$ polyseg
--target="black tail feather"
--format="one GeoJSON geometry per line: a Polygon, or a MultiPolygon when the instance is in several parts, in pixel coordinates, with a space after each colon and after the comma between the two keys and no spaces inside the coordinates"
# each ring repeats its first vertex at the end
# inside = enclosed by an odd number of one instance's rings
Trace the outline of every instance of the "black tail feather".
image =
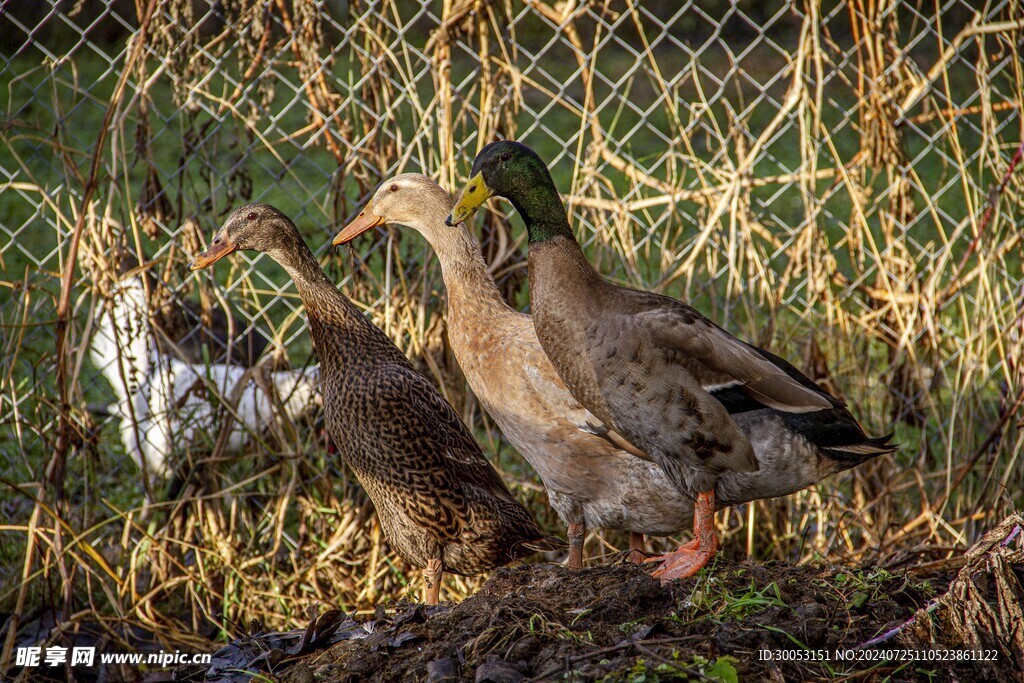
{"type": "Polygon", "coordinates": [[[891,441],[894,436],[894,432],[880,437],[867,437],[861,441],[846,445],[833,445],[822,449],[825,453],[839,461],[858,464],[872,458],[897,451],[899,446],[891,441]]]}

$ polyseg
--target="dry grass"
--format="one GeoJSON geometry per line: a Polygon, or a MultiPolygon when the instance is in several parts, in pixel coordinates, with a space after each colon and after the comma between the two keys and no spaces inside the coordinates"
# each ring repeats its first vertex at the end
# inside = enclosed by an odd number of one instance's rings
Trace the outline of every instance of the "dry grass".
{"type": "MultiPolygon", "coordinates": [[[[255,193],[325,227],[309,239],[321,244],[383,177],[399,170],[422,169],[455,191],[478,148],[496,136],[523,136],[551,160],[579,234],[598,268],[622,281],[688,298],[747,338],[781,350],[845,396],[875,434],[896,425],[902,453],[785,500],[758,503],[720,515],[727,553],[800,562],[822,559],[895,564],[946,559],[1022,501],[1024,291],[1021,287],[1022,11],[1018,3],[951,28],[919,6],[925,19],[910,21],[885,0],[850,2],[844,14],[820,17],[814,4],[784,25],[796,32],[788,60],[766,49],[756,53],[777,68],[761,74],[750,60],[689,61],[675,73],[656,24],[635,6],[441,2],[439,27],[385,0],[374,13],[355,3],[345,18],[320,16],[311,2],[277,2],[228,17],[245,31],[217,27],[185,32],[157,10],[121,55],[122,76],[103,105],[97,136],[60,122],[50,131],[10,111],[3,132],[5,202],[27,202],[52,233],[39,239],[37,264],[3,251],[1,433],[13,474],[2,479],[7,520],[0,532],[18,551],[2,556],[0,606],[22,616],[39,605],[61,610],[65,625],[100,622],[120,638],[128,624],[142,624],[169,642],[186,643],[245,630],[251,618],[278,627],[296,622],[313,603],[362,610],[409,594],[416,578],[389,552],[365,498],[331,454],[315,426],[262,436],[244,457],[227,457],[219,446],[186,454],[191,476],[170,499],[123,457],[113,433],[87,410],[96,376],[86,357],[93,318],[115,280],[114,251],[154,255],[158,278],[181,297],[245,312],[297,364],[309,356],[295,299],[278,272],[240,260],[217,280],[185,276],[184,265],[230,207],[255,193]],[[599,76],[623,69],[611,33],[633,47],[617,98],[599,76]],[[650,105],[647,126],[630,135],[628,100],[650,105]],[[923,50],[927,65],[911,58],[921,33],[941,48],[923,50]],[[655,156],[644,151],[656,128],[668,138],[655,156]],[[169,94],[178,112],[170,129],[161,120],[169,94]],[[537,62],[531,56],[556,33],[558,46],[537,62]],[[565,144],[555,144],[532,116],[536,111],[565,144]],[[39,168],[40,149],[55,156],[54,166],[39,168]],[[182,149],[167,156],[168,130],[182,149]],[[836,102],[850,103],[841,126],[836,102]]],[[[553,530],[557,525],[540,489],[474,403],[445,344],[439,273],[418,243],[393,231],[364,258],[353,253],[324,259],[333,276],[356,266],[344,287],[441,388],[474,427],[522,498],[553,530]]],[[[511,301],[522,302],[524,234],[494,211],[480,228],[485,254],[511,301]]],[[[45,62],[37,95],[57,114],[94,103],[72,64],[45,62]]],[[[599,562],[616,549],[595,535],[587,549],[599,562]]],[[[7,668],[18,620],[9,623],[0,668],[7,668]]],[[[475,579],[450,584],[453,598],[475,589],[475,579]]],[[[187,21],[193,3],[174,2],[187,21]]]]}

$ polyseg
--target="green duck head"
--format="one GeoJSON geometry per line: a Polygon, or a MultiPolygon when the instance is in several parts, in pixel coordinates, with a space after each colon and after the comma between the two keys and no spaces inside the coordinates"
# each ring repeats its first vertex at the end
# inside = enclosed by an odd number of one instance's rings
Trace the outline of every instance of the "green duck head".
{"type": "Polygon", "coordinates": [[[546,165],[534,151],[521,143],[503,140],[487,144],[475,158],[470,178],[445,222],[451,227],[466,220],[489,198],[496,195],[508,199],[525,221],[531,242],[543,241],[560,235],[572,237],[565,210],[546,165]]]}

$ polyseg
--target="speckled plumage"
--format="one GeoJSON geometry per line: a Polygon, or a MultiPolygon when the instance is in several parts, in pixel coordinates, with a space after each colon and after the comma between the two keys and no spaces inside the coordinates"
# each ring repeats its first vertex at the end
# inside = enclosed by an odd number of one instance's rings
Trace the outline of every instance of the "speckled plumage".
{"type": "Polygon", "coordinates": [[[342,458],[349,465],[372,500],[389,543],[409,564],[425,568],[440,559],[442,570],[472,576],[536,551],[565,545],[545,535],[508,490],[453,409],[382,332],[329,280],[289,219],[271,206],[256,204],[241,207],[231,214],[220,234],[233,240],[233,248],[262,250],[282,265],[291,277],[303,301],[320,367],[321,387],[328,430],[342,458]]]}

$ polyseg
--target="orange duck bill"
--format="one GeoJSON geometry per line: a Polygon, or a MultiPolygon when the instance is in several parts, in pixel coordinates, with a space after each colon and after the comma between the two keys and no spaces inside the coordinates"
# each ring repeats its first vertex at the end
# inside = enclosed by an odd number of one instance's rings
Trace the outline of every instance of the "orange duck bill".
{"type": "Polygon", "coordinates": [[[361,234],[371,229],[382,225],[386,222],[384,218],[373,213],[369,209],[364,209],[359,215],[345,226],[333,239],[332,244],[338,246],[349,242],[361,234]]]}
{"type": "Polygon", "coordinates": [[[225,256],[238,250],[238,245],[231,240],[227,235],[222,232],[216,235],[206,250],[194,258],[189,267],[190,271],[194,271],[208,267],[225,256]]]}
{"type": "Polygon", "coordinates": [[[660,566],[652,573],[652,577],[659,578],[664,583],[672,579],[688,578],[696,574],[718,551],[718,541],[714,522],[715,502],[714,489],[699,493],[694,505],[694,539],[673,552],[660,556],[648,558],[645,562],[661,562],[660,566]]]}

